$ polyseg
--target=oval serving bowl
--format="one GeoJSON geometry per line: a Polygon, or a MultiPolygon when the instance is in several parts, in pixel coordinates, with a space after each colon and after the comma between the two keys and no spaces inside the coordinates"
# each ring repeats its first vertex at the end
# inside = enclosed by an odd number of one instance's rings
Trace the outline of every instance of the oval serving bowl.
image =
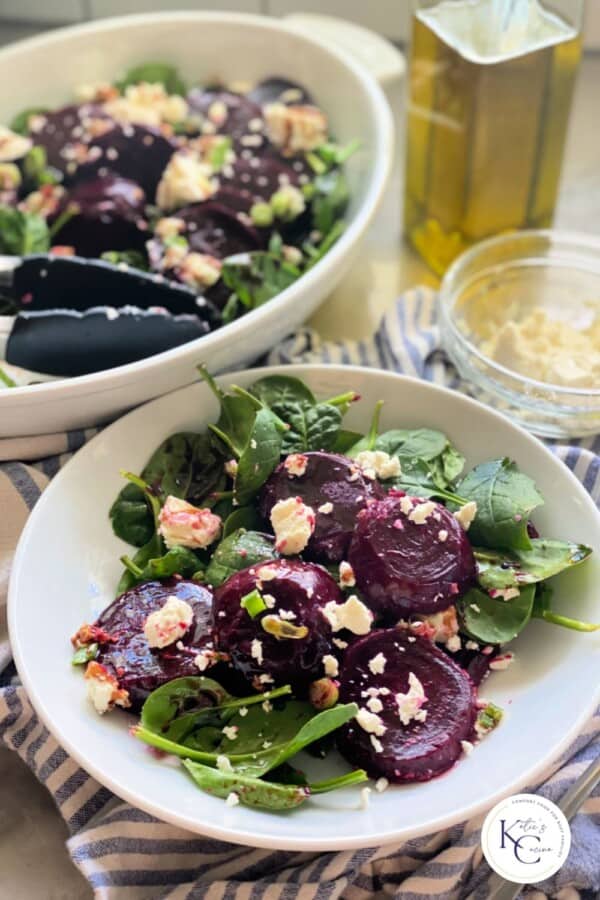
{"type": "MultiPolygon", "coordinates": [[[[375,846],[449,827],[491,806],[502,797],[534,783],[548,765],[564,751],[600,702],[600,633],[583,635],[535,621],[511,646],[517,658],[506,672],[493,673],[480,693],[504,708],[506,716],[500,727],[448,773],[425,784],[397,787],[372,795],[369,809],[359,810],[360,787],[322,795],[287,815],[234,807],[200,792],[179,770],[158,760],[127,733],[132,717],[115,712],[100,719],[86,699],[83,678],[71,665],[70,637],[83,621],[90,621],[113,597],[125,545],[112,534],[107,509],[122,485],[119,469],[141,470],[154,448],[168,435],[178,430],[201,430],[217,416],[217,402],[204,384],[194,384],[132,412],[91,440],[51,482],[30,516],[15,556],[9,594],[9,629],[18,670],[35,708],[61,745],[91,774],[125,800],[168,822],[211,837],[262,847],[314,851],[375,846]]],[[[375,400],[384,400],[381,428],[430,426],[445,431],[472,465],[495,456],[511,455],[522,469],[533,476],[546,501],[534,518],[542,534],[560,536],[591,545],[597,553],[585,566],[569,573],[565,588],[560,577],[554,579],[556,608],[561,612],[596,621],[600,618],[600,516],[588,494],[567,468],[541,444],[503,416],[460,394],[406,377],[354,367],[300,366],[242,372],[221,378],[221,383],[247,385],[263,374],[279,372],[301,376],[319,398],[353,388],[363,397],[346,416],[347,427],[367,431],[375,400]]],[[[323,762],[302,758],[309,776],[329,777],[348,769],[335,755],[323,762]]]]}
{"type": "Polygon", "coordinates": [[[202,338],[144,360],[91,375],[0,391],[0,437],[45,433],[95,424],[115,417],[120,412],[193,381],[195,364],[200,358],[214,371],[237,367],[268,350],[287,333],[304,321],[333,289],[355,258],[359,244],[382,198],[390,170],[393,151],[392,116],[383,92],[368,71],[345,54],[276,19],[241,14],[185,12],[129,16],[53,31],[0,50],[0,78],[12,88],[0,100],[0,123],[7,123],[19,110],[36,106],[56,106],[68,101],[77,85],[116,78],[135,63],[156,59],[175,63],[188,82],[256,80],[275,74],[300,82],[310,90],[329,117],[331,131],[342,144],[358,137],[362,149],[345,166],[351,193],[346,232],[319,263],[294,284],[256,311],[202,338]]]}

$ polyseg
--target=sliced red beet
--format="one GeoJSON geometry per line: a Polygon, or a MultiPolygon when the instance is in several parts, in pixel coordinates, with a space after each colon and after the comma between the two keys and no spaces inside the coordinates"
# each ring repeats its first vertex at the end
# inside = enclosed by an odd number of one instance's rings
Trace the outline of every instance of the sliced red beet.
{"type": "Polygon", "coordinates": [[[471,545],[459,522],[443,505],[405,496],[392,490],[386,498],[370,505],[359,514],[349,551],[349,560],[354,570],[358,586],[372,610],[391,621],[396,621],[406,615],[439,612],[452,605],[474,580],[476,569],[471,545]]]}
{"type": "Polygon", "coordinates": [[[277,684],[303,685],[324,675],[323,656],[331,653],[332,628],[321,610],[330,602],[342,603],[342,596],[334,579],[320,566],[295,560],[278,560],[257,565],[233,574],[214,594],[214,633],[216,649],[230,654],[234,667],[249,679],[267,675],[277,684]],[[298,627],[305,626],[309,631],[304,637],[278,638],[266,630],[262,623],[266,616],[276,616],[285,624],[298,627]],[[240,605],[242,598],[258,589],[264,597],[273,598],[270,605],[254,618],[240,605]]]}
{"type": "MultiPolygon", "coordinates": [[[[133,710],[139,709],[152,690],[177,677],[200,674],[193,660],[200,651],[210,646],[212,621],[212,594],[208,588],[191,581],[170,579],[142,584],[124,593],[100,614],[95,624],[115,640],[101,643],[98,661],[117,677],[120,687],[129,691],[133,710]],[[188,602],[195,612],[192,625],[181,639],[182,649],[175,644],[159,649],[150,649],[143,630],[145,621],[149,614],[163,607],[169,595],[188,602]]],[[[217,668],[210,670],[210,676],[218,679],[217,668]]]]}
{"type": "Polygon", "coordinates": [[[282,77],[271,77],[258,83],[246,96],[256,103],[262,105],[278,102],[287,105],[310,105],[314,102],[310,93],[299,84],[282,77]]]}
{"type": "Polygon", "coordinates": [[[275,470],[264,486],[260,498],[260,513],[268,521],[273,507],[278,501],[297,496],[301,497],[304,503],[312,508],[316,515],[315,528],[304,555],[315,560],[327,562],[340,562],[346,557],[359,512],[364,509],[369,499],[382,497],[385,493],[378,482],[365,478],[360,469],[352,460],[338,454],[316,451],[299,455],[307,461],[304,475],[291,475],[284,460],[275,470]]]}
{"type": "Polygon", "coordinates": [[[243,223],[231,209],[212,201],[188,205],[176,211],[175,215],[186,223],[184,234],[192,251],[214,256],[221,259],[235,254],[249,252],[262,248],[262,238],[255,228],[243,223]]]}
{"type": "Polygon", "coordinates": [[[485,653],[480,650],[467,649],[463,646],[460,650],[450,653],[450,658],[463,668],[469,675],[474,684],[479,687],[490,671],[490,664],[499,652],[499,647],[495,646],[490,646],[489,652],[485,653]]]}
{"type": "Polygon", "coordinates": [[[73,104],[34,117],[33,122],[34,127],[31,131],[31,136],[35,144],[44,147],[49,165],[65,174],[67,182],[76,174],[79,165],[85,161],[91,143],[101,130],[110,127],[110,118],[98,104],[85,103],[79,105],[73,104]]]}
{"type": "Polygon", "coordinates": [[[232,137],[236,150],[247,148],[256,151],[264,145],[264,124],[261,107],[249,97],[219,88],[210,89],[194,88],[188,93],[187,100],[191,110],[200,113],[214,128],[216,133],[228,135],[232,137]],[[247,144],[247,138],[253,139],[247,144]]]}
{"type": "Polygon", "coordinates": [[[461,741],[472,740],[476,713],[476,690],[469,676],[430,641],[400,629],[388,629],[374,632],[357,641],[347,650],[340,674],[340,703],[356,702],[361,709],[379,718],[366,718],[367,730],[355,719],[342,728],[338,738],[339,751],[354,765],[365,768],[372,778],[385,777],[390,781],[397,783],[429,780],[450,768],[462,754],[461,741]],[[426,698],[421,707],[425,714],[423,721],[412,718],[405,725],[401,719],[397,695],[408,693],[411,672],[421,684],[426,698]]]}
{"type": "Polygon", "coordinates": [[[143,189],[135,182],[113,175],[107,175],[78,183],[65,193],[55,217],[61,214],[70,204],[76,204],[80,212],[69,220],[56,234],[55,242],[74,247],[79,256],[96,256],[107,250],[113,250],[142,248],[147,237],[147,225],[144,218],[145,196],[143,189]]]}
{"type": "Polygon", "coordinates": [[[250,192],[254,201],[260,201],[268,202],[273,194],[285,185],[297,186],[299,182],[299,176],[289,164],[270,156],[255,156],[249,160],[243,158],[239,159],[230,167],[221,173],[219,177],[223,188],[250,192]]]}

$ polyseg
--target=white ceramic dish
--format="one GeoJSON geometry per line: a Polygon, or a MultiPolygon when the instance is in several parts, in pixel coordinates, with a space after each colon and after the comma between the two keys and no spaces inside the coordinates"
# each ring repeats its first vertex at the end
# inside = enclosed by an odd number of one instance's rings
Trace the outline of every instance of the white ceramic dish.
{"type": "MultiPolygon", "coordinates": [[[[124,545],[113,536],[106,513],[121,484],[119,468],[139,471],[156,445],[175,430],[201,429],[217,415],[216,402],[204,385],[195,384],[132,412],[91,440],[50,484],[30,517],[15,556],[9,594],[9,628],[17,666],[33,704],[58,741],[88,771],[124,799],[169,822],[217,838],[271,848],[320,851],[382,844],[445,828],[487,808],[502,797],[527,785],[567,747],[600,700],[600,634],[577,634],[537,621],[513,644],[517,660],[508,671],[491,675],[482,694],[502,706],[507,714],[501,727],[447,774],[426,784],[398,787],[372,796],[369,809],[358,810],[359,788],[317,797],[287,816],[228,806],[198,791],[182,772],[156,759],[127,732],[128,715],[115,713],[100,719],[87,702],[82,675],[70,665],[70,635],[112,599],[124,545]]],[[[540,443],[505,418],[461,395],[411,379],[357,367],[286,367],[284,372],[302,377],[319,397],[330,396],[353,387],[364,397],[347,416],[348,427],[366,430],[376,399],[385,400],[381,427],[424,425],[443,429],[465,454],[469,465],[507,453],[534,477],[547,502],[534,518],[542,533],[590,544],[597,553],[586,565],[569,573],[565,591],[560,578],[555,579],[557,609],[591,620],[600,618],[600,517],[587,493],[569,471],[540,443]]],[[[325,777],[336,772],[336,762],[309,761],[309,774],[325,777]]],[[[236,374],[235,381],[245,386],[259,376],[256,371],[236,374]]]]}
{"type": "Polygon", "coordinates": [[[46,433],[106,421],[126,409],[193,381],[195,364],[204,360],[214,372],[241,366],[267,350],[308,317],[335,286],[356,256],[361,239],[381,200],[390,169],[393,150],[393,128],[391,112],[380,87],[366,69],[344,53],[279,20],[239,14],[185,12],[124,17],[58,30],[10,46],[0,51],[0,80],[12,87],[0,97],[0,122],[8,122],[17,111],[33,106],[57,106],[69,100],[78,84],[113,79],[133,64],[154,58],[175,62],[188,82],[208,82],[216,78],[228,80],[257,80],[276,73],[305,84],[329,116],[332,132],[341,143],[358,137],[363,148],[346,166],[352,196],[346,231],[329,253],[305,276],[259,310],[203,338],[145,360],[100,373],[0,392],[0,437],[46,433]]]}

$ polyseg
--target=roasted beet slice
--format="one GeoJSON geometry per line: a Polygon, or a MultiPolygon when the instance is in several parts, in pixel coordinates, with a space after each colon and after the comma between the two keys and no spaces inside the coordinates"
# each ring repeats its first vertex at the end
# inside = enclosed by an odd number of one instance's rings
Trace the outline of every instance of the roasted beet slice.
{"type": "Polygon", "coordinates": [[[90,144],[105,130],[112,128],[112,121],[99,104],[85,103],[78,105],[71,105],[33,117],[31,121],[31,136],[35,144],[44,147],[49,165],[65,174],[67,181],[74,177],[80,165],[88,160],[90,144]]]}
{"type": "Polygon", "coordinates": [[[243,95],[217,88],[213,89],[195,88],[188,93],[187,100],[192,112],[200,113],[215,132],[231,136],[237,150],[247,147],[257,151],[265,144],[264,131],[264,124],[261,107],[251,99],[243,95]]]}
{"type": "MultiPolygon", "coordinates": [[[[101,643],[98,661],[117,677],[120,687],[128,690],[133,710],[138,709],[152,690],[177,677],[200,674],[194,661],[197,654],[211,644],[212,594],[208,588],[192,581],[172,579],[145,583],[122,594],[101,613],[95,625],[104,630],[113,640],[101,643]],[[150,649],[143,630],[145,621],[149,614],[161,608],[169,596],[174,596],[189,603],[195,613],[193,623],[181,640],[182,650],[176,644],[160,649],[150,649]]],[[[209,670],[211,677],[219,678],[215,668],[209,670]]]]}
{"type": "Polygon", "coordinates": [[[306,464],[303,474],[291,474],[296,468],[285,460],[277,467],[264,486],[260,498],[260,513],[268,521],[271,510],[278,501],[297,496],[316,513],[315,529],[305,552],[306,557],[325,562],[339,562],[346,558],[358,514],[366,505],[369,499],[382,497],[385,493],[378,482],[365,478],[360,469],[353,461],[341,455],[320,451],[292,455],[306,464]]]}
{"type": "Polygon", "coordinates": [[[450,658],[463,668],[469,675],[474,683],[478,688],[490,672],[490,664],[499,652],[499,647],[495,646],[487,645],[487,652],[483,652],[483,648],[479,650],[468,649],[463,646],[460,650],[450,653],[450,658]]]}
{"type": "Polygon", "coordinates": [[[272,195],[283,186],[289,184],[296,187],[300,181],[298,175],[290,165],[272,157],[260,157],[256,156],[252,159],[238,159],[235,163],[220,174],[221,184],[223,188],[249,192],[254,201],[269,201],[272,195]]]}
{"type": "Polygon", "coordinates": [[[277,102],[287,105],[312,105],[314,101],[310,93],[299,84],[282,77],[271,77],[258,83],[246,96],[255,102],[261,105],[277,102]]]}
{"type": "Polygon", "coordinates": [[[371,505],[359,514],[349,551],[349,560],[354,570],[358,586],[372,610],[391,621],[396,621],[405,615],[438,612],[452,605],[474,580],[476,570],[472,549],[465,532],[452,514],[441,504],[405,496],[401,492],[390,491],[388,497],[371,505]]]}
{"type": "Polygon", "coordinates": [[[77,255],[96,256],[107,250],[142,248],[147,237],[147,224],[144,218],[145,195],[143,189],[135,182],[113,175],[107,175],[78,183],[65,194],[56,215],[60,215],[70,204],[75,204],[80,212],[68,221],[56,234],[55,242],[74,247],[77,255]]]}
{"type": "Polygon", "coordinates": [[[144,189],[149,203],[154,201],[157,186],[170,158],[176,149],[176,143],[162,134],[158,129],[139,125],[114,123],[112,127],[96,138],[89,148],[89,158],[80,165],[77,174],[77,179],[91,177],[96,174],[102,175],[113,173],[138,183],[144,189]]]}
{"type": "Polygon", "coordinates": [[[236,573],[216,590],[214,601],[214,633],[216,649],[230,654],[234,667],[249,679],[268,676],[264,683],[292,684],[301,686],[324,674],[323,656],[331,653],[332,626],[321,610],[330,602],[342,602],[341,593],[334,579],[320,566],[295,560],[278,560],[257,565],[236,573]],[[243,598],[255,590],[260,591],[268,604],[266,609],[254,618],[240,604],[243,598]],[[277,637],[268,629],[268,616],[276,617],[280,625],[309,630],[303,637],[277,637]]]}
{"type": "Polygon", "coordinates": [[[461,741],[472,740],[476,714],[476,690],[467,673],[452,661],[429,640],[400,629],[388,629],[374,632],[357,641],[347,650],[340,674],[339,698],[342,703],[356,702],[360,708],[358,717],[342,728],[338,740],[339,751],[354,765],[365,768],[372,778],[385,777],[393,783],[427,781],[450,768],[462,754],[461,741]],[[397,696],[419,692],[415,677],[422,687],[425,699],[417,700],[411,708],[411,701],[397,696]]]}
{"type": "Polygon", "coordinates": [[[184,235],[188,240],[191,250],[221,258],[240,253],[250,252],[262,248],[262,238],[255,228],[242,222],[231,209],[212,201],[190,205],[177,210],[175,215],[186,223],[184,235]]]}

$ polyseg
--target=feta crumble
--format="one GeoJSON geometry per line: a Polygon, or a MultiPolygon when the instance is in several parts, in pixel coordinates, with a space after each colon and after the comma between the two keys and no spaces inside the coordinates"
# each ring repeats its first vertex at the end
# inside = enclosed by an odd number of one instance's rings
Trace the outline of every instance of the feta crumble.
{"type": "Polygon", "coordinates": [[[238,733],[238,726],[225,726],[222,728],[222,732],[227,739],[232,741],[237,739],[238,733]]]}
{"type": "Polygon", "coordinates": [[[313,150],[327,140],[327,118],[317,107],[306,105],[295,105],[287,106],[279,101],[265,105],[263,109],[269,139],[286,154],[291,155],[302,152],[313,150]]]}
{"type": "Polygon", "coordinates": [[[352,587],[356,585],[355,573],[350,563],[346,561],[342,561],[339,565],[339,582],[342,587],[352,587]]]}
{"type": "Polygon", "coordinates": [[[181,546],[193,549],[199,548],[204,549],[214,542],[219,536],[221,531],[221,518],[206,508],[200,509],[182,499],[169,495],[159,514],[159,531],[169,549],[177,546],[181,546]]]}
{"type": "Polygon", "coordinates": [[[333,510],[333,505],[331,502],[327,502],[318,507],[318,512],[322,514],[327,515],[331,514],[333,510]]]}
{"type": "Polygon", "coordinates": [[[466,740],[461,740],[461,747],[464,755],[467,756],[471,754],[474,748],[474,744],[470,741],[466,740]]]}
{"type": "Polygon", "coordinates": [[[235,792],[230,792],[226,799],[225,803],[229,807],[234,807],[240,804],[239,795],[235,792]]]}
{"type": "Polygon", "coordinates": [[[373,675],[382,674],[384,672],[387,660],[383,653],[379,652],[376,656],[369,660],[368,665],[369,669],[373,675]]]}
{"type": "Polygon", "coordinates": [[[371,790],[369,787],[361,788],[360,797],[360,809],[367,809],[369,805],[370,801],[371,790]]]}
{"type": "Polygon", "coordinates": [[[438,538],[439,542],[443,543],[447,541],[448,535],[448,531],[445,529],[441,529],[438,533],[438,538]]]}
{"type": "Polygon", "coordinates": [[[187,252],[179,264],[179,275],[182,281],[191,286],[201,289],[213,286],[221,277],[222,261],[208,254],[204,254],[195,252],[187,252]]]}
{"type": "Polygon", "coordinates": [[[200,158],[198,154],[192,152],[178,151],[172,155],[162,174],[156,193],[156,202],[160,209],[168,211],[176,209],[190,203],[202,202],[210,198],[218,188],[218,182],[213,176],[212,168],[200,158]]]}
{"type": "Polygon", "coordinates": [[[460,650],[462,645],[460,636],[457,634],[449,638],[446,642],[446,646],[449,651],[453,653],[460,650]]]}
{"type": "Polygon", "coordinates": [[[96,711],[101,715],[110,710],[116,705],[126,708],[131,706],[128,691],[120,689],[116,678],[102,665],[95,661],[89,661],[84,674],[88,699],[91,701],[96,711]]]}
{"type": "Polygon", "coordinates": [[[123,96],[115,97],[104,104],[104,110],[112,118],[120,122],[157,127],[164,121],[174,124],[183,121],[188,113],[188,105],[185,99],[179,95],[169,95],[162,84],[158,83],[141,82],[127,87],[123,96]]]}
{"type": "Polygon", "coordinates": [[[401,473],[401,466],[398,456],[392,456],[386,452],[377,450],[373,451],[365,450],[356,455],[355,461],[360,467],[364,475],[371,480],[378,478],[382,480],[386,480],[394,477],[398,477],[401,473]]]}
{"type": "Polygon", "coordinates": [[[387,778],[381,776],[375,783],[375,790],[380,793],[384,792],[389,786],[389,782],[387,778]]]}
{"type": "Polygon", "coordinates": [[[341,604],[331,601],[326,604],[322,611],[329,622],[334,633],[346,628],[354,634],[363,635],[370,631],[374,616],[368,608],[355,594],[341,604]]]}
{"type": "Polygon", "coordinates": [[[143,631],[148,643],[151,648],[163,648],[179,640],[189,629],[193,620],[193,610],[189,603],[171,594],[161,608],[149,614],[144,622],[143,631]]]}
{"type": "Polygon", "coordinates": [[[492,660],[489,664],[489,669],[496,671],[506,670],[514,661],[514,655],[511,651],[503,655],[498,656],[492,660]]]}
{"type": "Polygon", "coordinates": [[[294,453],[287,456],[283,464],[290,477],[300,477],[304,475],[306,471],[308,463],[308,459],[306,455],[298,453],[294,453]]]}
{"type": "Polygon", "coordinates": [[[376,753],[380,753],[383,752],[383,746],[381,742],[375,735],[371,734],[370,737],[370,742],[372,746],[376,753]]]}
{"type": "Polygon", "coordinates": [[[216,761],[216,766],[220,771],[225,772],[233,772],[233,767],[228,756],[222,754],[217,756],[216,761]]]}
{"type": "Polygon", "coordinates": [[[455,519],[459,522],[464,531],[467,531],[472,523],[477,513],[477,505],[475,501],[470,501],[460,508],[454,515],[455,519]]]}
{"type": "Polygon", "coordinates": [[[297,555],[305,549],[315,528],[315,514],[312,508],[304,504],[300,497],[294,497],[278,501],[271,510],[270,519],[274,532],[276,540],[275,546],[277,551],[285,555],[297,555]]]}
{"type": "Polygon", "coordinates": [[[259,665],[262,665],[263,661],[263,646],[261,640],[254,638],[251,643],[251,656],[256,660],[259,665]]]}
{"type": "Polygon", "coordinates": [[[426,523],[430,515],[436,510],[436,504],[432,501],[424,501],[426,502],[421,502],[414,506],[408,515],[408,520],[417,525],[422,525],[426,523]]]}
{"type": "Polygon", "coordinates": [[[370,712],[368,709],[360,708],[355,718],[359,726],[368,733],[373,734],[379,737],[385,733],[387,729],[382,719],[378,714],[370,712]]]}
{"type": "Polygon", "coordinates": [[[395,697],[397,705],[400,719],[403,725],[407,725],[412,721],[425,721],[427,715],[426,710],[422,709],[423,704],[427,702],[427,698],[422,684],[418,677],[411,671],[408,676],[409,690],[405,693],[397,693],[395,697]]]}
{"type": "Polygon", "coordinates": [[[339,673],[339,664],[337,658],[330,654],[328,654],[323,656],[322,660],[324,667],[325,674],[330,677],[337,677],[339,673]]]}
{"type": "Polygon", "coordinates": [[[376,713],[380,713],[383,709],[383,704],[381,700],[377,697],[370,697],[367,701],[366,705],[370,712],[376,713]]]}

